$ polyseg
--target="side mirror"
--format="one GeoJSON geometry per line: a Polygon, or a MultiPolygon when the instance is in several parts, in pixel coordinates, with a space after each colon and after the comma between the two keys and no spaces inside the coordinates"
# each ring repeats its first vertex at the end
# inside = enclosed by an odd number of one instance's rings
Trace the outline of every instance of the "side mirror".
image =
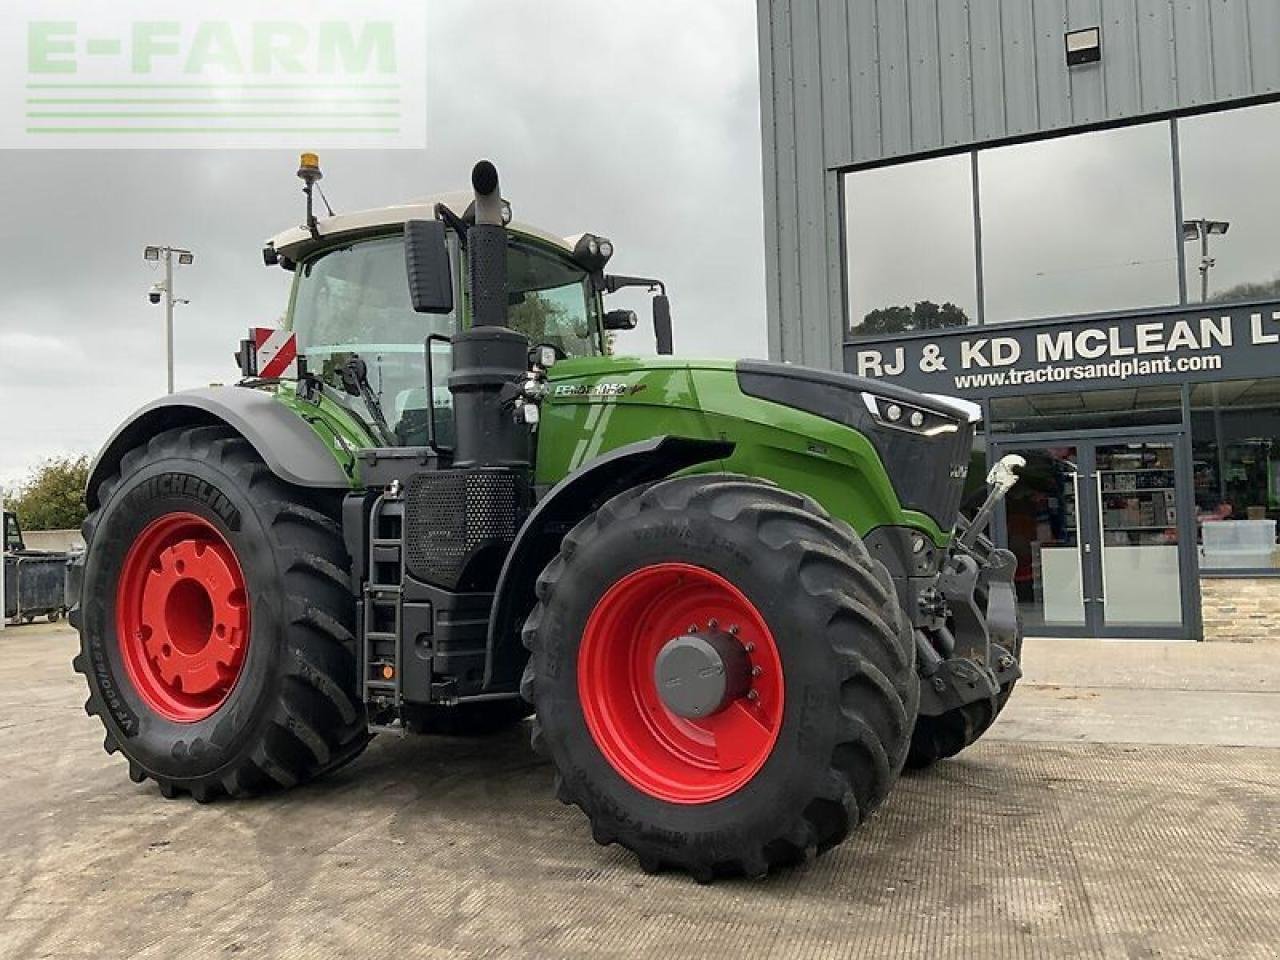
{"type": "Polygon", "coordinates": [[[658,355],[673,355],[673,330],[669,299],[664,293],[653,297],[653,319],[656,348],[658,355]]]}
{"type": "Polygon", "coordinates": [[[404,230],[406,265],[410,297],[413,308],[417,313],[450,314],[454,308],[453,288],[445,227],[442,222],[433,220],[415,220],[406,222],[404,230]]]}
{"type": "Polygon", "coordinates": [[[634,330],[638,324],[638,317],[634,311],[625,309],[607,311],[604,317],[603,324],[605,330],[634,330]]]}

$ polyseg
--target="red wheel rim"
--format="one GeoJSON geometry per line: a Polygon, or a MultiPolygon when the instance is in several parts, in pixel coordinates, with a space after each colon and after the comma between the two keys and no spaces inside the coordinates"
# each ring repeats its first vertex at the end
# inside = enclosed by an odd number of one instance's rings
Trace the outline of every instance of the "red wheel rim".
{"type": "Polygon", "coordinates": [[[128,551],[119,578],[116,601],[117,634],[126,671],[136,691],[150,709],[173,722],[192,723],[211,716],[226,701],[242,670],[249,637],[249,608],[244,576],[231,545],[209,521],[190,513],[172,513],[155,520],[144,529],[128,551]]]}
{"type": "Polygon", "coordinates": [[[586,723],[595,742],[614,769],[638,790],[664,801],[688,804],[708,803],[729,796],[749,782],[765,763],[776,742],[783,716],[783,674],[777,646],[759,611],[732,583],[707,569],[683,563],[660,563],[641,568],[613,584],[596,605],[587,622],[578,655],[578,691],[586,723]],[[751,664],[751,689],[713,714],[693,720],[671,713],[660,696],[653,676],[657,656],[667,642],[692,628],[725,630],[742,643],[751,664]]]}

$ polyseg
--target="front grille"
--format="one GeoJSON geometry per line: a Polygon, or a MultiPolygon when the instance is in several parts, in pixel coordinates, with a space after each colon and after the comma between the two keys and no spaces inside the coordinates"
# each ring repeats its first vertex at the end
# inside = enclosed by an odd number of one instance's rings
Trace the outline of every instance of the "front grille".
{"type": "Polygon", "coordinates": [[[868,431],[869,438],[877,450],[903,507],[923,513],[933,518],[942,530],[950,530],[956,520],[964,493],[975,428],[970,424],[960,424],[957,432],[934,437],[926,437],[872,424],[868,431]]]}
{"type": "Polygon", "coordinates": [[[423,473],[411,478],[406,486],[404,531],[406,566],[413,578],[447,589],[483,586],[468,583],[469,574],[483,554],[505,553],[514,540],[524,513],[526,484],[522,476],[509,470],[486,468],[423,473]]]}

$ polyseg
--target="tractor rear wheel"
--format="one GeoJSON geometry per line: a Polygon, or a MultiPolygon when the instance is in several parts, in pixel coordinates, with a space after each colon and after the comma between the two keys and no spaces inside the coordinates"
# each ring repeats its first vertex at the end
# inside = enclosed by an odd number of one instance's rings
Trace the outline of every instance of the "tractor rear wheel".
{"type": "Polygon", "coordinates": [[[166,797],[187,791],[202,802],[223,793],[236,795],[289,786],[335,768],[358,754],[369,738],[355,687],[354,607],[341,531],[319,496],[276,479],[250,445],[227,427],[202,426],[165,431],[122,457],[121,469],[97,488],[99,507],[86,521],[81,600],[69,614],[82,644],[73,664],[90,686],[86,710],[104,723],[106,751],[125,754],[133,781],[155,780],[166,797]]]}
{"type": "Polygon", "coordinates": [[[537,582],[538,603],[525,624],[524,641],[532,653],[521,692],[536,705],[534,745],[548,752],[557,769],[557,794],[585,811],[598,843],[619,843],[635,852],[645,870],[680,867],[703,883],[723,874],[757,875],[836,845],[885,799],[904,762],[919,696],[913,641],[888,580],[850,527],[831,518],[812,500],[753,479],[721,474],[678,478],[623,493],[576,525],[537,582]]]}

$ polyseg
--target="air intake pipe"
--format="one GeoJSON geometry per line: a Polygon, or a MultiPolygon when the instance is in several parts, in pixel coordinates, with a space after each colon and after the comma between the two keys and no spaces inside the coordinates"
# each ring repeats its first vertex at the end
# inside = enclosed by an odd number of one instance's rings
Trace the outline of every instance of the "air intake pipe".
{"type": "Polygon", "coordinates": [[[488,161],[479,161],[472,171],[475,219],[466,236],[471,327],[453,336],[453,370],[447,382],[453,398],[456,437],[454,467],[501,466],[526,469],[531,466],[532,440],[528,427],[516,419],[512,406],[504,398],[522,383],[528,370],[529,339],[507,326],[508,298],[506,280],[507,241],[497,169],[488,161]]]}

